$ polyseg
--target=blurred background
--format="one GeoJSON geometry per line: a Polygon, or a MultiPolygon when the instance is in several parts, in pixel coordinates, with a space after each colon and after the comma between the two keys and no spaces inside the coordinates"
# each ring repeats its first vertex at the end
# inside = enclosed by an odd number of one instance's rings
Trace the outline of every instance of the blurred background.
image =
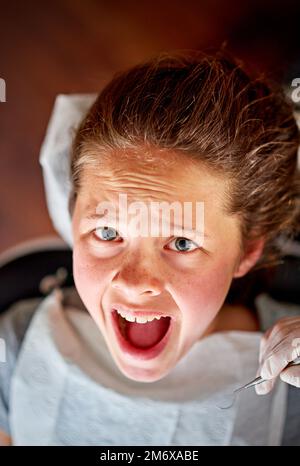
{"type": "Polygon", "coordinates": [[[23,241],[54,233],[46,207],[41,168],[38,161],[39,153],[56,95],[62,93],[99,92],[114,73],[133,65],[159,52],[183,49],[194,49],[207,50],[211,47],[220,47],[225,40],[228,50],[247,63],[249,68],[266,73],[290,88],[293,79],[300,78],[300,1],[290,0],[279,1],[205,0],[166,1],[116,0],[55,0],[40,2],[0,1],[0,77],[6,81],[6,101],[0,104],[0,252],[23,241]]]}

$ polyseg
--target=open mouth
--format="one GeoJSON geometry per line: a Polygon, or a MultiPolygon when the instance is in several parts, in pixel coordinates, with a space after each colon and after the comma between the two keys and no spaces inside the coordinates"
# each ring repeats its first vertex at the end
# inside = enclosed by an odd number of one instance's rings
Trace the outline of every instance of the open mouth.
{"type": "Polygon", "coordinates": [[[120,346],[123,352],[139,358],[140,359],[148,359],[156,357],[162,352],[166,345],[173,327],[173,319],[170,317],[161,317],[159,320],[155,319],[145,323],[131,322],[122,317],[116,310],[112,310],[112,316],[113,326],[120,346]]]}

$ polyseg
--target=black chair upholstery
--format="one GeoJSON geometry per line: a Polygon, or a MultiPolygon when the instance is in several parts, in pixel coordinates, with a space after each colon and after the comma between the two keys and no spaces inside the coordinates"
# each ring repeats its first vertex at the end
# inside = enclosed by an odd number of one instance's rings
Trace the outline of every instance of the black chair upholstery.
{"type": "Polygon", "coordinates": [[[0,267],[0,282],[1,286],[0,299],[0,313],[19,300],[36,297],[43,297],[44,295],[40,288],[40,283],[43,278],[48,275],[55,275],[59,268],[63,268],[67,271],[67,276],[63,286],[72,286],[74,283],[72,269],[72,250],[59,248],[55,249],[49,249],[33,251],[15,258],[0,267]]]}

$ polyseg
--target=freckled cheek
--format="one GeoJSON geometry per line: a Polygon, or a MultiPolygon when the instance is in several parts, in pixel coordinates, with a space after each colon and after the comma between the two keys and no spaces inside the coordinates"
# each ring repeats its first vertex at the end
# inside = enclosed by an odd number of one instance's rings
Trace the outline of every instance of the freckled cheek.
{"type": "Polygon", "coordinates": [[[211,308],[211,306],[215,309],[220,308],[228,292],[232,278],[229,272],[230,271],[226,271],[226,267],[220,267],[217,269],[212,270],[203,280],[202,283],[203,294],[202,295],[203,299],[203,303],[207,303],[211,308]]]}
{"type": "Polygon", "coordinates": [[[186,325],[192,327],[197,331],[205,328],[213,319],[219,311],[223,303],[229,289],[232,277],[227,263],[222,263],[217,266],[211,267],[210,270],[196,272],[194,277],[188,277],[177,284],[178,288],[179,303],[182,310],[186,317],[186,325]]]}
{"type": "Polygon", "coordinates": [[[110,269],[107,261],[97,258],[86,252],[84,248],[77,247],[75,246],[73,250],[73,272],[75,284],[78,292],[86,307],[91,311],[95,306],[99,307],[99,302],[108,282],[110,274],[110,269]]]}

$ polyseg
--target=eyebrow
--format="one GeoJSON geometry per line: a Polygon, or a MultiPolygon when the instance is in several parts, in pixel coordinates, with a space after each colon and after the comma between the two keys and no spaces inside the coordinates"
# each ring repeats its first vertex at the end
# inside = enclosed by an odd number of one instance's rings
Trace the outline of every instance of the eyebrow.
{"type": "MultiPolygon", "coordinates": [[[[106,214],[97,214],[93,213],[95,214],[88,214],[82,219],[87,220],[96,220],[101,218],[106,217],[106,214]]],[[[209,239],[211,237],[204,233],[204,232],[193,229],[188,228],[184,230],[186,233],[190,233],[192,234],[197,233],[205,238],[209,239]]],[[[170,226],[183,229],[183,226],[170,224],[172,225],[170,226]]],[[[116,217],[119,218],[118,214],[116,217]]]]}

